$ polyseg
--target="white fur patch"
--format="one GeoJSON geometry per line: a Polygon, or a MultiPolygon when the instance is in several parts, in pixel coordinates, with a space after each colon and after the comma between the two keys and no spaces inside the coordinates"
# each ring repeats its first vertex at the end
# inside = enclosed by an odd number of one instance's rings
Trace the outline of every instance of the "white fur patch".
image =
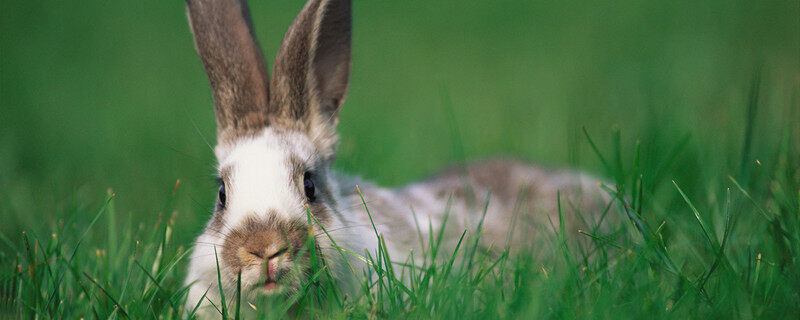
{"type": "Polygon", "coordinates": [[[305,200],[298,191],[293,169],[291,159],[309,160],[313,155],[314,146],[304,134],[283,131],[277,132],[270,128],[265,128],[261,134],[255,137],[241,139],[231,146],[218,146],[216,150],[220,172],[227,171],[229,175],[225,178],[227,199],[226,204],[225,223],[231,227],[238,226],[240,222],[249,217],[265,217],[273,212],[282,220],[306,219],[303,207],[305,200]]]}

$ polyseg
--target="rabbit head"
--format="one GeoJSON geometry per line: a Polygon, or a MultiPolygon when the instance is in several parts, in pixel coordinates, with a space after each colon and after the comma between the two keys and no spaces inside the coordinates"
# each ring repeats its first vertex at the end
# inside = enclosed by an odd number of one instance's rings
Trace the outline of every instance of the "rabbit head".
{"type": "MultiPolygon", "coordinates": [[[[211,84],[218,128],[216,152],[220,187],[215,211],[194,249],[187,282],[204,284],[190,290],[190,304],[207,290],[210,297],[216,291],[218,263],[223,290],[235,290],[241,273],[241,288],[246,291],[276,292],[282,289],[296,290],[307,271],[309,250],[302,251],[308,236],[322,233],[318,223],[309,219],[308,210],[325,229],[348,225],[347,219],[337,207],[336,186],[330,175],[337,139],[335,128],[348,85],[351,50],[351,0],[312,0],[307,3],[289,28],[275,60],[271,80],[255,37],[246,3],[242,0],[187,0],[188,16],[196,47],[211,84]]],[[[330,257],[331,244],[323,237],[318,237],[317,251],[330,257]]]]}

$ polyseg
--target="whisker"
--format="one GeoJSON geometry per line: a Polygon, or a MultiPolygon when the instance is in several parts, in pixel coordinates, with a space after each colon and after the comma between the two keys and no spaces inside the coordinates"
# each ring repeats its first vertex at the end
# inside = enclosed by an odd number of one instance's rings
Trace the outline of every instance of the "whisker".
{"type": "MultiPolygon", "coordinates": [[[[327,229],[327,232],[330,233],[332,232],[344,230],[352,228],[361,227],[369,227],[373,226],[370,224],[364,224],[362,225],[357,225],[345,226],[337,228],[331,229],[327,229]]],[[[383,226],[386,224],[376,224],[376,228],[378,226],[383,226]]],[[[314,235],[317,236],[325,233],[324,232],[314,235]]]]}
{"type": "Polygon", "coordinates": [[[224,219],[219,219],[218,222],[222,225],[220,226],[224,227],[228,229],[225,231],[231,232],[236,229],[230,225],[226,222],[225,223],[224,219]]]}
{"type": "Polygon", "coordinates": [[[216,239],[223,240],[223,241],[227,239],[227,235],[219,231],[212,229],[208,229],[205,231],[209,231],[214,233],[206,233],[203,235],[215,237],[216,239]]]}
{"type": "Polygon", "coordinates": [[[365,202],[367,205],[375,203],[378,200],[372,200],[372,201],[358,202],[354,204],[348,206],[342,207],[345,209],[353,209],[359,207],[363,207],[365,202]]]}
{"type": "Polygon", "coordinates": [[[199,244],[204,245],[214,246],[222,248],[226,248],[226,246],[225,245],[221,245],[216,243],[206,242],[195,242],[195,244],[199,244]]]}
{"type": "Polygon", "coordinates": [[[215,231],[222,235],[226,235],[226,231],[228,233],[234,232],[232,231],[236,230],[225,223],[223,221],[219,227],[211,226],[206,230],[210,230],[215,231]]]}

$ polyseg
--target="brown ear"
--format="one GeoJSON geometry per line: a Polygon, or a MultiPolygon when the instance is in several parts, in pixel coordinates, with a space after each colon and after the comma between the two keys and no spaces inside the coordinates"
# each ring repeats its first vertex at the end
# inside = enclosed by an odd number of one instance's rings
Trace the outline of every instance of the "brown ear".
{"type": "Polygon", "coordinates": [[[282,118],[301,121],[311,125],[333,122],[343,102],[347,91],[351,56],[351,0],[309,0],[292,24],[286,34],[275,61],[271,86],[272,94],[270,104],[274,110],[279,110],[282,118]]]}
{"type": "Polygon", "coordinates": [[[247,4],[242,0],[186,0],[187,12],[197,51],[200,56],[212,87],[219,132],[229,128],[240,130],[256,129],[267,124],[266,116],[269,97],[268,76],[262,54],[255,38],[247,4]]]}

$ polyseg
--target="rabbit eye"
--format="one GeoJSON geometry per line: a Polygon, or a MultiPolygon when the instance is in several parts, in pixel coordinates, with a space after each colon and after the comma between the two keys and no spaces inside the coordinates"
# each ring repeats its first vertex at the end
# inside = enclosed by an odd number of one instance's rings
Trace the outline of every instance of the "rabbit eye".
{"type": "Polygon", "coordinates": [[[218,199],[220,207],[220,208],[224,208],[226,203],[226,192],[224,183],[221,183],[220,186],[218,193],[218,199]]]}
{"type": "Polygon", "coordinates": [[[304,175],[304,182],[303,182],[305,194],[309,202],[313,202],[315,199],[315,186],[310,174],[310,173],[306,172],[304,175]]]}

